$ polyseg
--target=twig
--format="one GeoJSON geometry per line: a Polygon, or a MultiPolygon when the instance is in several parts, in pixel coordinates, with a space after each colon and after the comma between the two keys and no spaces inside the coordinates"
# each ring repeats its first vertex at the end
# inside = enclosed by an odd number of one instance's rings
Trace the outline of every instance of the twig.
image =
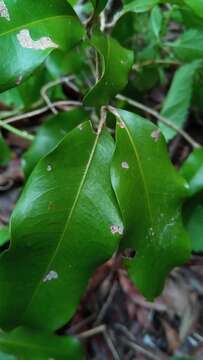
{"type": "Polygon", "coordinates": [[[144,67],[157,64],[164,65],[181,65],[182,63],[176,60],[159,59],[151,59],[153,60],[149,60],[141,63],[134,64],[132,68],[133,70],[138,71],[143,67],[144,67]]]}
{"type": "Polygon", "coordinates": [[[105,332],[106,331],[106,327],[105,325],[102,325],[98,326],[92,329],[85,331],[78,335],[79,338],[82,339],[86,339],[90,337],[92,337],[105,332]]]}
{"type": "Polygon", "coordinates": [[[124,337],[121,337],[122,342],[127,345],[132,349],[136,352],[134,353],[140,353],[146,356],[150,359],[155,360],[160,360],[162,359],[154,355],[139,345],[134,342],[133,342],[129,340],[124,337]]]}
{"type": "MultiPolygon", "coordinates": [[[[40,115],[47,112],[50,108],[48,105],[39,109],[34,110],[30,112],[25,113],[18,115],[5,119],[4,124],[7,124],[22,120],[28,118],[32,118],[32,117],[40,115]]],[[[82,106],[82,104],[81,102],[73,101],[58,101],[51,104],[55,106],[53,107],[58,107],[58,108],[63,110],[64,111],[70,110],[70,109],[82,106]]]]}
{"type": "Polygon", "coordinates": [[[119,355],[115,347],[112,339],[111,338],[111,334],[110,336],[109,332],[105,331],[103,334],[104,338],[105,339],[108,346],[113,356],[113,359],[116,360],[121,360],[119,355]]]}
{"type": "Polygon", "coordinates": [[[55,107],[54,103],[52,102],[47,94],[48,90],[58,85],[62,85],[60,84],[64,83],[68,84],[73,90],[78,90],[74,84],[70,81],[74,79],[74,76],[70,76],[68,77],[64,77],[51,81],[43,86],[41,90],[41,95],[47,105],[54,114],[57,114],[58,112],[55,107]]]}
{"type": "Polygon", "coordinates": [[[89,317],[88,317],[73,325],[69,328],[68,333],[74,334],[82,327],[88,324],[95,319],[96,315],[96,313],[91,314],[89,317]]]}
{"type": "Polygon", "coordinates": [[[115,97],[119,100],[125,101],[126,102],[132,106],[133,106],[150,114],[156,118],[158,120],[163,123],[170,128],[174,130],[178,133],[194,148],[199,148],[202,146],[197,142],[188,134],[183,130],[178,128],[177,126],[164,117],[154,110],[143,104],[129,98],[125,96],[119,94],[115,97]]]}
{"type": "Polygon", "coordinates": [[[97,131],[98,134],[100,134],[100,132],[101,132],[104,125],[106,121],[107,114],[108,108],[106,106],[102,106],[101,108],[100,115],[100,119],[97,131]]]}
{"type": "Polygon", "coordinates": [[[22,131],[8,124],[4,121],[0,120],[0,127],[1,127],[20,137],[25,138],[27,140],[32,141],[34,140],[34,136],[25,131],[22,131]]]}
{"type": "Polygon", "coordinates": [[[117,284],[115,281],[110,291],[108,296],[101,309],[94,324],[95,326],[102,322],[103,319],[107,311],[107,310],[112,302],[114,296],[117,289],[117,284]]]}

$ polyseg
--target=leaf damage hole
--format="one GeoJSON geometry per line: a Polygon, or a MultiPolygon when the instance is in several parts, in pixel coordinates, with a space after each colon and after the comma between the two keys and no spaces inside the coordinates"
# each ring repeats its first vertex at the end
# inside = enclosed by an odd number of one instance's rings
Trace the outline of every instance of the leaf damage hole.
{"type": "Polygon", "coordinates": [[[48,274],[44,277],[43,282],[48,282],[49,281],[58,279],[58,275],[56,271],[51,270],[48,274]]]}
{"type": "Polygon", "coordinates": [[[38,40],[33,40],[28,29],[23,29],[17,34],[17,38],[20,44],[23,48],[37,50],[43,50],[51,48],[58,48],[59,46],[55,43],[52,41],[50,37],[42,37],[38,40]]]}
{"type": "Polygon", "coordinates": [[[6,19],[8,21],[10,21],[10,16],[8,10],[4,1],[5,0],[0,0],[0,17],[2,17],[6,19]]]}
{"type": "Polygon", "coordinates": [[[116,234],[123,235],[124,231],[124,227],[122,226],[115,225],[111,225],[111,232],[112,234],[116,234]]]}
{"type": "Polygon", "coordinates": [[[122,168],[125,169],[129,169],[129,164],[126,162],[122,162],[121,165],[122,168]]]}

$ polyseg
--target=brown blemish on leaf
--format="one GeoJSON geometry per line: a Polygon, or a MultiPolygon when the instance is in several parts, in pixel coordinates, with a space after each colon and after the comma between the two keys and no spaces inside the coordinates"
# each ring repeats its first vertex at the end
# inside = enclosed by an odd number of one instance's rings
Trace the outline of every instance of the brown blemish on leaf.
{"type": "Polygon", "coordinates": [[[6,19],[8,21],[10,21],[10,16],[8,10],[4,1],[5,0],[0,0],[0,17],[2,17],[6,19]]]}
{"type": "Polygon", "coordinates": [[[17,38],[20,44],[23,48],[37,50],[43,50],[51,48],[58,48],[58,45],[52,41],[50,37],[42,37],[38,40],[33,40],[28,29],[23,29],[25,30],[21,30],[17,35],[17,38]]]}

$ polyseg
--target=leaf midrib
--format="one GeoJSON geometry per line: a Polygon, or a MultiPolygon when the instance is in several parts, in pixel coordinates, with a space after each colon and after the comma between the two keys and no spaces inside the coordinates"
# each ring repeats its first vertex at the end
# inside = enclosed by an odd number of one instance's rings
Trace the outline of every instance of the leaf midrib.
{"type": "Polygon", "coordinates": [[[49,21],[54,20],[58,18],[64,18],[71,17],[75,18],[74,17],[73,15],[56,15],[58,16],[53,16],[41,19],[28,23],[21,25],[18,26],[7,31],[3,33],[0,33],[0,38],[9,34],[9,33],[13,33],[17,32],[17,31],[25,28],[29,28],[29,27],[39,23],[49,21]]]}
{"type": "Polygon", "coordinates": [[[74,211],[76,208],[80,195],[90,168],[93,159],[100,135],[102,133],[98,133],[96,137],[86,166],[85,171],[83,175],[80,183],[78,187],[78,190],[76,194],[75,201],[74,201],[70,211],[63,231],[55,251],[54,252],[50,260],[46,269],[43,274],[40,278],[39,282],[25,311],[22,316],[22,319],[24,319],[29,309],[32,304],[35,297],[41,285],[42,280],[47,274],[53,261],[57,255],[57,253],[63,241],[64,235],[67,230],[73,215],[74,211]]]}
{"type": "Polygon", "coordinates": [[[149,198],[149,194],[146,183],[142,166],[140,158],[138,152],[134,143],[132,137],[125,121],[124,121],[126,125],[125,128],[126,131],[129,138],[130,142],[132,146],[137,160],[138,166],[143,184],[144,191],[147,207],[148,212],[149,216],[150,223],[152,228],[153,228],[153,218],[151,210],[150,200],[149,198]]]}

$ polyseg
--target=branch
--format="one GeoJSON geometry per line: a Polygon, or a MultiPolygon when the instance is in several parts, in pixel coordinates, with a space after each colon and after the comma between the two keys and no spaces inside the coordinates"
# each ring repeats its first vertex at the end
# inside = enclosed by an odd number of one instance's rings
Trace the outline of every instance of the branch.
{"type": "Polygon", "coordinates": [[[201,145],[197,142],[188,134],[183,130],[178,128],[178,127],[169,120],[164,117],[158,113],[158,112],[143,104],[129,98],[125,96],[118,94],[116,97],[116,99],[124,101],[128,103],[128,104],[137,108],[152,115],[153,116],[158,120],[163,123],[170,128],[174,130],[182,136],[192,147],[196,149],[201,147],[201,145]]]}
{"type": "Polygon", "coordinates": [[[34,140],[34,136],[25,131],[22,131],[8,124],[4,121],[0,120],[0,127],[1,127],[18,136],[30,141],[33,141],[34,140]]]}
{"type": "MultiPolygon", "coordinates": [[[[49,109],[50,111],[50,106],[48,105],[39,109],[34,110],[30,112],[25,113],[8,118],[4,121],[4,124],[8,124],[11,123],[28,118],[32,118],[32,117],[40,115],[47,112],[49,109]]],[[[81,102],[73,101],[58,101],[52,103],[53,106],[65,111],[82,106],[82,104],[81,102]]]]}

